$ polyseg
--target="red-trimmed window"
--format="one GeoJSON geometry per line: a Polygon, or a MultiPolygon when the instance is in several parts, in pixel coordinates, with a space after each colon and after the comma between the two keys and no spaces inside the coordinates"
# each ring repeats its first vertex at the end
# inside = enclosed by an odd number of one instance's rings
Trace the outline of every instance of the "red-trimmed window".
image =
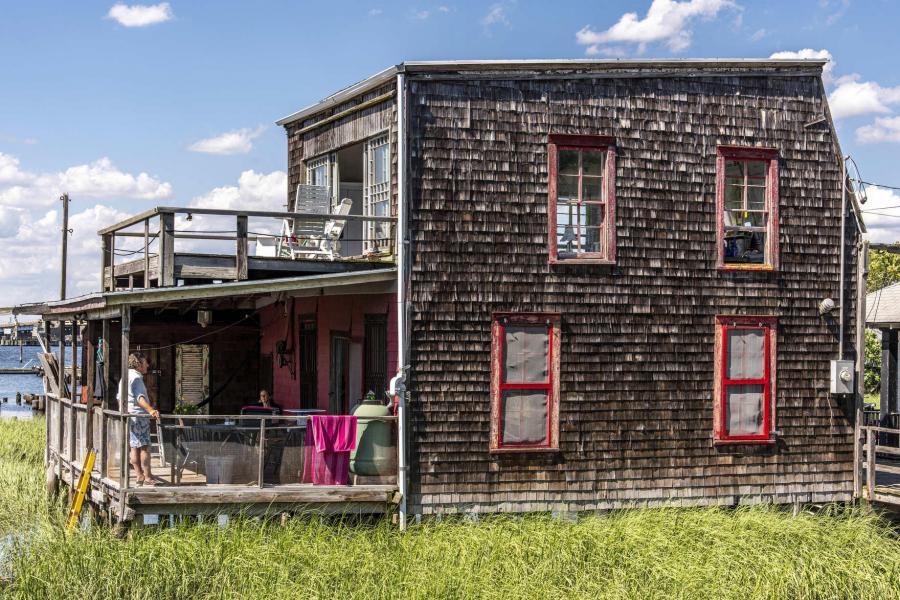
{"type": "Polygon", "coordinates": [[[548,151],[550,180],[548,186],[549,248],[549,259],[551,263],[575,262],[584,263],[611,264],[615,263],[615,148],[613,138],[601,136],[567,135],[550,134],[548,151]]]}
{"type": "Polygon", "coordinates": [[[719,146],[717,150],[717,214],[718,248],[717,267],[730,270],[773,270],[778,268],[778,152],[774,149],[719,146]]]}
{"type": "Polygon", "coordinates": [[[716,318],[715,436],[716,441],[747,443],[770,441],[774,420],[774,403],[776,340],[776,321],[774,317],[760,316],[720,316],[716,318]]]}
{"type": "Polygon", "coordinates": [[[560,317],[556,314],[495,314],[492,322],[491,437],[490,447],[492,451],[521,451],[550,450],[558,448],[559,346],[560,341],[559,330],[560,317]]]}

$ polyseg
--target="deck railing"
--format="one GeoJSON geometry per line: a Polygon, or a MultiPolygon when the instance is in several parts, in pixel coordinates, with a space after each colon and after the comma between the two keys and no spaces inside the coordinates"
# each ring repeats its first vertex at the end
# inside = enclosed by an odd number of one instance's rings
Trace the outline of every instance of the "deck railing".
{"type": "Polygon", "coordinates": [[[869,500],[888,502],[894,504],[900,504],[900,429],[891,427],[871,426],[861,426],[863,441],[861,456],[865,473],[865,495],[869,500]]]}
{"type": "MultiPolygon", "coordinates": [[[[158,485],[177,487],[217,484],[255,488],[303,483],[304,461],[307,451],[306,432],[310,415],[294,415],[161,415],[159,420],[150,419],[152,472],[158,485]]],[[[72,484],[76,481],[85,457],[91,447],[97,450],[93,474],[98,483],[120,491],[137,488],[137,479],[129,462],[129,435],[136,419],[149,417],[95,407],[90,408],[78,402],[48,394],[46,411],[48,459],[57,466],[60,476],[68,475],[66,482],[72,484]]],[[[360,442],[384,458],[382,471],[375,475],[381,483],[396,483],[396,416],[359,418],[359,424],[368,426],[360,442]],[[375,435],[370,427],[377,423],[386,428],[375,435]]]]}
{"type": "MultiPolygon", "coordinates": [[[[379,251],[360,254],[370,258],[375,255],[390,258],[394,255],[394,233],[395,217],[346,214],[342,215],[311,213],[216,209],[183,207],[156,207],[98,231],[101,238],[102,266],[101,275],[102,291],[116,290],[116,278],[142,273],[142,284],[145,288],[151,285],[151,271],[159,287],[175,286],[176,282],[176,239],[212,242],[234,242],[233,266],[219,267],[219,279],[246,280],[249,276],[249,242],[264,240],[279,242],[289,241],[301,249],[296,254],[304,257],[303,246],[313,247],[318,238],[292,235],[283,237],[281,225],[285,219],[302,219],[306,222],[321,222],[324,234],[326,222],[335,221],[364,224],[360,229],[369,232],[357,240],[345,229],[339,241],[346,243],[356,242],[379,251]],[[234,229],[193,229],[183,224],[193,220],[194,216],[234,219],[234,229]],[[265,223],[258,232],[251,230],[248,223],[251,218],[265,223]],[[117,247],[126,239],[139,239],[137,247],[117,247]],[[135,263],[125,270],[123,263],[116,264],[117,255],[129,260],[124,262],[135,263]],[[176,215],[183,215],[182,230],[176,227],[176,215]],[[368,239],[372,231],[383,237],[376,240],[368,239]],[[151,227],[152,221],[158,221],[158,226],[151,227]]],[[[310,255],[317,254],[311,250],[310,255]]]]}

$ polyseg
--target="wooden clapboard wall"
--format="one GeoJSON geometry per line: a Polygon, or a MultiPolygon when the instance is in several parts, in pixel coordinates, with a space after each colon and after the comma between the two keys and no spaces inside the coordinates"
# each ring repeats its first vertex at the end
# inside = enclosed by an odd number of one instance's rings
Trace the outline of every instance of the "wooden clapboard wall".
{"type": "MultiPolygon", "coordinates": [[[[501,73],[491,80],[412,81],[410,149],[413,252],[411,292],[411,512],[583,509],[665,504],[728,504],[753,501],[814,502],[851,499],[853,442],[848,411],[828,394],[829,360],[837,354],[836,322],[819,317],[815,303],[837,294],[840,236],[840,170],[831,129],[825,120],[825,98],[818,77],[755,76],[540,80],[504,80],[501,73]],[[489,454],[491,312],[560,312],[561,320],[560,452],[514,456],[489,454]],[[547,266],[547,138],[548,132],[615,136],[617,149],[617,266],[547,266]],[[777,428],[783,439],[776,447],[713,446],[713,372],[714,318],[718,313],[778,315],[777,428]],[[715,160],[717,144],[768,146],[780,149],[780,271],[776,273],[723,273],[716,270],[715,160]]],[[[853,359],[855,292],[848,290],[846,345],[853,359]]],[[[848,218],[848,283],[855,281],[855,224],[848,218]]]]}

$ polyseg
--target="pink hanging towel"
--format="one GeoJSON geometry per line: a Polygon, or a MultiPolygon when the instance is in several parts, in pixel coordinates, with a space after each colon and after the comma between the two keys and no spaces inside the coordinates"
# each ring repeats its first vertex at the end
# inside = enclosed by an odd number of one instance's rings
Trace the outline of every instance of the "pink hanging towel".
{"type": "Polygon", "coordinates": [[[350,452],[355,449],[357,420],[356,416],[312,415],[308,423],[306,433],[303,475],[301,481],[318,485],[346,485],[348,481],[350,452]]]}

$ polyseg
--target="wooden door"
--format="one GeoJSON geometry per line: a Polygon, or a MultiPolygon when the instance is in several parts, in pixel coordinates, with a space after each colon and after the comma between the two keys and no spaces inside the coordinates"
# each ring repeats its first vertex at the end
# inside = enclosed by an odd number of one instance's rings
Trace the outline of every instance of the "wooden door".
{"type": "Polygon", "coordinates": [[[334,415],[347,414],[348,410],[348,392],[347,388],[350,341],[350,335],[345,332],[332,332],[331,336],[330,353],[329,386],[329,413],[334,415]]]}

